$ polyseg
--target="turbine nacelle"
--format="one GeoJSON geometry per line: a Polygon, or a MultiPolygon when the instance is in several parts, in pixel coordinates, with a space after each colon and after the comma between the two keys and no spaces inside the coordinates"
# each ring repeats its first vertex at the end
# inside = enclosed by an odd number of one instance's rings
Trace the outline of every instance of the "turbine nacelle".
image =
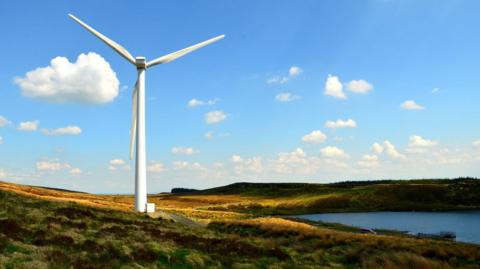
{"type": "Polygon", "coordinates": [[[146,58],[142,56],[137,56],[139,57],[135,57],[135,64],[138,70],[139,69],[146,69],[147,67],[147,63],[146,58]]]}

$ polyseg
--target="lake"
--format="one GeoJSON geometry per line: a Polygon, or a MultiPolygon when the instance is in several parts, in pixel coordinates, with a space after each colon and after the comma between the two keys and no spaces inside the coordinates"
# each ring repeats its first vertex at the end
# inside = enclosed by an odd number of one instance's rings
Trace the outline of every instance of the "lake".
{"type": "Polygon", "coordinates": [[[297,217],[310,220],[337,223],[364,228],[381,229],[387,229],[401,231],[407,231],[411,234],[424,233],[437,233],[441,231],[452,231],[456,233],[456,240],[466,242],[480,244],[480,211],[458,211],[454,212],[374,212],[352,213],[327,213],[321,214],[299,215],[297,217]]]}

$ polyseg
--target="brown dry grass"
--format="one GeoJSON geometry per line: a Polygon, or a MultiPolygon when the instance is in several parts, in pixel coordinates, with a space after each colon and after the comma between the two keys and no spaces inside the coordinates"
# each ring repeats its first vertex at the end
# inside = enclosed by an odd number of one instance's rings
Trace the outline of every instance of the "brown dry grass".
{"type": "Polygon", "coordinates": [[[133,208],[133,197],[126,195],[97,195],[85,193],[78,193],[55,190],[38,187],[28,186],[11,183],[1,182],[0,180],[0,190],[8,191],[35,198],[52,201],[73,202],[78,204],[100,208],[106,208],[125,211],[132,210],[133,208]]]}

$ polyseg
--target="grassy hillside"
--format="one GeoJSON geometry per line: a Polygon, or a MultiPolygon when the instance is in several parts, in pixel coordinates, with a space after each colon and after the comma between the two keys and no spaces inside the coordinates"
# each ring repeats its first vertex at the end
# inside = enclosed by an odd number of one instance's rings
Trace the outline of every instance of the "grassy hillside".
{"type": "MultiPolygon", "coordinates": [[[[277,218],[250,218],[245,215],[236,219],[218,219],[208,223],[205,227],[191,228],[162,219],[155,219],[144,215],[118,210],[114,197],[97,196],[103,207],[78,205],[80,194],[33,188],[34,196],[11,191],[0,190],[0,268],[188,268],[465,268],[480,268],[480,246],[458,243],[392,236],[360,234],[321,228],[306,224],[277,218]],[[57,195],[55,201],[42,200],[40,193],[45,192],[45,196],[52,196],[52,191],[57,195]],[[67,200],[72,198],[76,202],[61,202],[60,196],[67,200]],[[117,209],[109,209],[106,201],[110,201],[117,209]]],[[[12,185],[14,189],[23,189],[18,185],[12,185]]]]}
{"type": "Polygon", "coordinates": [[[220,205],[205,205],[203,209],[258,214],[298,214],[332,212],[367,211],[379,211],[383,210],[396,211],[428,211],[480,209],[480,180],[465,178],[450,180],[413,180],[348,182],[325,184],[285,183],[237,183],[226,186],[182,195],[178,195],[178,199],[186,199],[202,201],[209,197],[220,196],[231,201],[225,201],[220,205]]]}

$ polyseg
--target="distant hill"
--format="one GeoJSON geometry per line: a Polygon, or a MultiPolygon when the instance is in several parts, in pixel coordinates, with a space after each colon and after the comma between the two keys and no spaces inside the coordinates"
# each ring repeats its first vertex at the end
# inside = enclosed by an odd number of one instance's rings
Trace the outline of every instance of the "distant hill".
{"type": "Polygon", "coordinates": [[[236,212],[273,215],[278,214],[299,214],[331,212],[380,211],[428,211],[467,210],[480,209],[480,180],[475,178],[457,178],[454,179],[389,180],[371,181],[354,181],[325,184],[290,183],[236,183],[225,186],[203,190],[190,194],[190,197],[196,196],[229,195],[239,197],[237,201],[209,208],[213,209],[237,211],[236,212]]]}
{"type": "Polygon", "coordinates": [[[320,191],[339,189],[337,190],[352,189],[358,187],[363,187],[383,185],[438,185],[461,184],[480,184],[480,179],[475,178],[465,177],[466,178],[442,179],[421,179],[399,180],[379,180],[357,181],[347,181],[321,184],[319,183],[262,183],[240,182],[218,187],[196,191],[199,194],[247,194],[270,195],[293,195],[305,193],[316,193],[320,191]]]}
{"type": "Polygon", "coordinates": [[[200,191],[196,189],[182,188],[172,188],[171,193],[174,194],[178,194],[193,193],[198,192],[200,191]]]}

